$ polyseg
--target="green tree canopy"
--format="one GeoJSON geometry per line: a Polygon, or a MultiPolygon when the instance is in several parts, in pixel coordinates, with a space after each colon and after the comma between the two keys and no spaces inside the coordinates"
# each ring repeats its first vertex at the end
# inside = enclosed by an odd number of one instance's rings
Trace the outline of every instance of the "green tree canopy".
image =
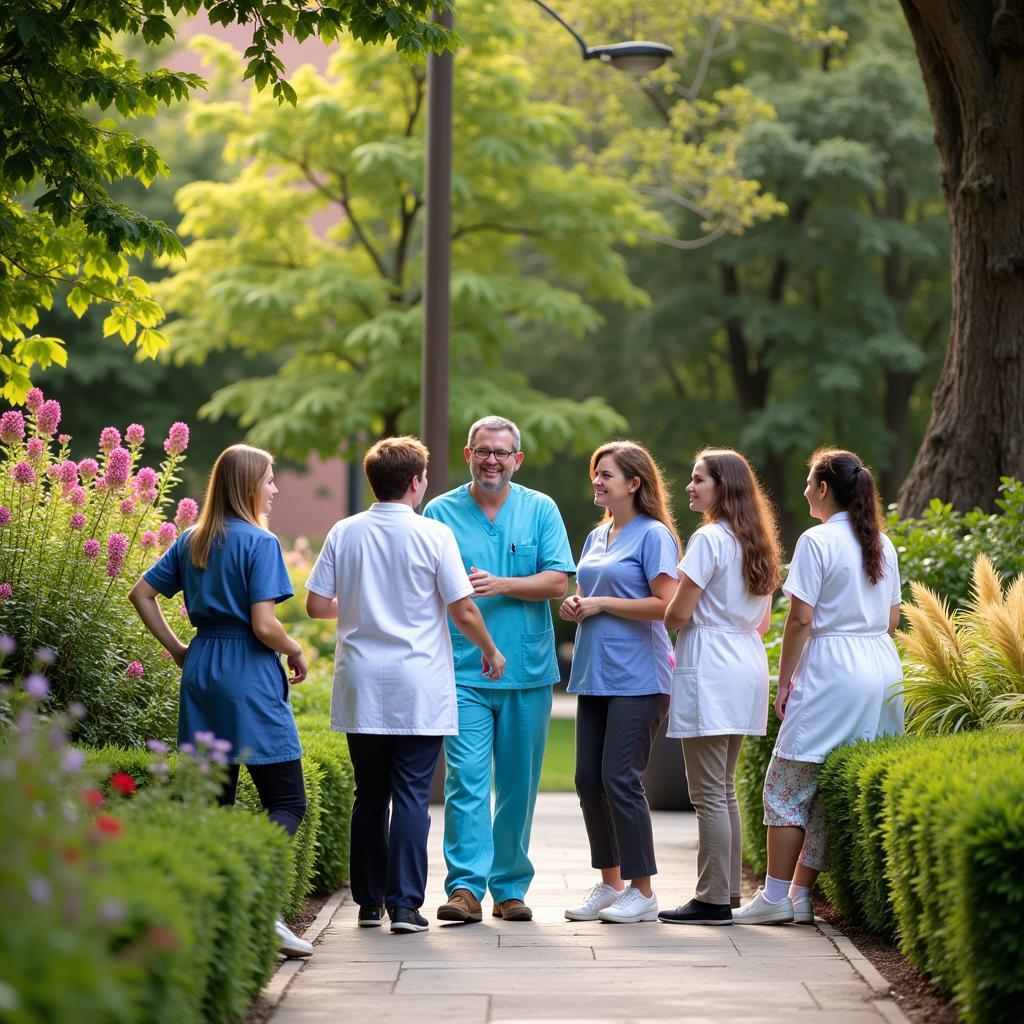
{"type": "MultiPolygon", "coordinates": [[[[194,360],[220,348],[277,355],[279,372],[233,384],[217,393],[204,413],[239,415],[254,441],[286,453],[333,452],[341,439],[413,429],[418,409],[421,321],[424,68],[380,47],[344,43],[325,76],[304,67],[293,78],[300,99],[293,109],[253,93],[247,103],[210,104],[193,115],[194,128],[226,137],[228,156],[243,163],[238,175],[228,183],[197,182],[181,190],[182,232],[194,239],[158,295],[178,318],[169,327],[175,359],[194,360]]],[[[541,455],[570,445],[578,451],[625,425],[602,399],[557,400],[529,386],[516,339],[523,323],[579,338],[600,323],[593,301],[640,305],[647,297],[630,282],[618,246],[633,239],[639,229],[662,230],[661,219],[644,208],[627,183],[562,157],[572,148],[576,115],[564,106],[529,99],[537,83],[513,28],[514,4],[462,3],[458,30],[466,43],[456,61],[454,145],[451,405],[455,435],[476,416],[499,408],[520,421],[531,450],[541,455]]],[[[583,363],[589,355],[579,341],[566,357],[583,363]]]]}
{"type": "Polygon", "coordinates": [[[212,23],[252,25],[253,33],[244,74],[261,89],[268,85],[277,101],[295,101],[275,49],[287,33],[301,39],[315,34],[329,42],[345,31],[364,41],[394,40],[399,49],[414,52],[447,47],[453,40],[427,17],[436,0],[30,0],[0,0],[0,290],[0,394],[20,402],[28,388],[31,367],[67,363],[63,339],[34,333],[40,310],[51,307],[58,284],[72,284],[65,301],[77,316],[95,302],[110,308],[103,329],[153,356],[166,342],[156,327],[163,315],[144,281],[131,273],[129,258],[149,253],[182,254],[180,243],[169,227],[110,197],[109,183],[132,177],[146,185],[167,168],[156,148],[114,120],[153,113],[159,105],[185,98],[204,85],[198,76],[160,68],[145,70],[114,48],[113,35],[122,33],[153,46],[174,35],[169,17],[206,11],[212,23]]]}

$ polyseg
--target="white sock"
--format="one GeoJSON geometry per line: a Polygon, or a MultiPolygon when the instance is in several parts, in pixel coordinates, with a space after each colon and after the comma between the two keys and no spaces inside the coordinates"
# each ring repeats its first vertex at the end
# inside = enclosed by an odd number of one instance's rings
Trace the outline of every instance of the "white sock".
{"type": "Polygon", "coordinates": [[[770,875],[766,875],[765,882],[763,889],[763,894],[766,900],[771,903],[778,903],[788,896],[791,884],[790,878],[785,880],[776,878],[770,875]]]}
{"type": "Polygon", "coordinates": [[[788,895],[793,902],[810,897],[811,891],[811,887],[801,886],[794,884],[790,886],[788,895]]]}

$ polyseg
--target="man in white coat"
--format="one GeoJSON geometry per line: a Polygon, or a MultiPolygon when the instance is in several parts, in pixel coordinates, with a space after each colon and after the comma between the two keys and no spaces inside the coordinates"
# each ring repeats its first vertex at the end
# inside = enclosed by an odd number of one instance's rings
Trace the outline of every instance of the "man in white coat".
{"type": "Polygon", "coordinates": [[[377,501],[366,511],[334,524],[307,582],[307,613],[314,618],[337,618],[337,642],[331,710],[331,728],[346,733],[356,781],[352,821],[350,872],[353,897],[359,906],[359,926],[381,926],[386,909],[393,932],[424,931],[429,925],[420,913],[426,885],[429,788],[444,736],[456,734],[458,720],[452,647],[445,614],[482,654],[482,675],[493,682],[501,678],[505,664],[482,619],[452,531],[443,524],[414,514],[426,491],[428,450],[416,437],[400,437],[381,440],[366,453],[363,467],[377,501]]]}

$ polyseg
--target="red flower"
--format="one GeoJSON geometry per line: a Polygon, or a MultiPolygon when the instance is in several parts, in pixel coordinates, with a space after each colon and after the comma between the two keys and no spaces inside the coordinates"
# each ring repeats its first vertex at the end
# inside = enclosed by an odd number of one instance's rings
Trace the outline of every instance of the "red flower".
{"type": "Polygon", "coordinates": [[[114,837],[120,836],[123,831],[122,823],[117,819],[107,815],[99,815],[96,819],[96,824],[100,830],[114,837]]]}
{"type": "Polygon", "coordinates": [[[99,790],[93,789],[87,789],[83,791],[83,800],[89,805],[96,808],[103,806],[105,802],[103,795],[99,790]]]}
{"type": "Polygon", "coordinates": [[[127,773],[119,772],[113,775],[110,780],[110,784],[112,788],[123,795],[128,796],[133,795],[136,791],[137,785],[133,777],[127,773]]]}

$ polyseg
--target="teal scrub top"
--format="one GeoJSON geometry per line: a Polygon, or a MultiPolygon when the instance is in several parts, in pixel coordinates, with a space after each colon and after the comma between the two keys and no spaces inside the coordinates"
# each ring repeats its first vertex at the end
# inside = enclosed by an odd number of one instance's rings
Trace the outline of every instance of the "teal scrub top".
{"type": "MultiPolygon", "coordinates": [[[[550,497],[511,482],[509,495],[492,523],[470,494],[468,483],[428,502],[423,515],[447,524],[454,532],[467,574],[474,567],[501,577],[526,577],[548,569],[572,574],[575,568],[566,531],[557,507],[550,497]]],[[[521,689],[554,684],[559,678],[551,613],[549,601],[525,601],[504,596],[475,599],[491,635],[507,662],[504,676],[497,683],[481,675],[481,652],[450,623],[457,685],[481,688],[521,689]]]]}

